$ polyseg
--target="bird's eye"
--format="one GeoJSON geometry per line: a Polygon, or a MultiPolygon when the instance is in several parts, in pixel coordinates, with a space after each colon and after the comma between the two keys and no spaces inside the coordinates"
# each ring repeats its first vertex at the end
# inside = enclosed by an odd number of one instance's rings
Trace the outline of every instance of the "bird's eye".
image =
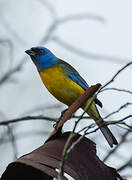
{"type": "Polygon", "coordinates": [[[39,49],[38,54],[40,55],[44,55],[48,53],[42,49],[39,49]]]}
{"type": "Polygon", "coordinates": [[[44,52],[41,48],[39,51],[40,53],[44,53],[44,52]]]}

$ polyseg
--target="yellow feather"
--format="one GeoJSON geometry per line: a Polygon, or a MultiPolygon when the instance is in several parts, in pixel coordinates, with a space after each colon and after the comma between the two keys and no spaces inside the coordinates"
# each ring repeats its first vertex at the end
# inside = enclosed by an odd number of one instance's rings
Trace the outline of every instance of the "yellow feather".
{"type": "MultiPolygon", "coordinates": [[[[44,84],[50,93],[60,101],[65,104],[69,106],[82,94],[84,93],[84,89],[76,83],[70,79],[66,76],[66,73],[64,69],[58,65],[51,67],[39,72],[41,78],[44,84]]],[[[97,117],[98,119],[99,115],[95,104],[94,101],[91,105],[91,106],[87,113],[91,116],[92,115],[94,114],[96,118],[97,117]]],[[[87,104],[90,102],[91,98],[85,103],[87,104]]]]}
{"type": "Polygon", "coordinates": [[[44,84],[50,93],[54,96],[60,101],[69,106],[84,92],[83,88],[81,87],[73,81],[71,79],[67,78],[66,73],[64,69],[58,65],[55,66],[51,68],[46,69],[43,71],[39,72],[41,78],[44,84]]]}

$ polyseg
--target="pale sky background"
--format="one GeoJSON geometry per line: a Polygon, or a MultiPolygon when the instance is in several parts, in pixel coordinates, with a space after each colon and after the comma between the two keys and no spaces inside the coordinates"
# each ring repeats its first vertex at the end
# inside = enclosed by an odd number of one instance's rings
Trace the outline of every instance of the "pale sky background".
{"type": "MultiPolygon", "coordinates": [[[[24,52],[25,50],[34,46],[41,45],[48,47],[55,55],[65,60],[76,68],[89,85],[99,83],[103,84],[109,80],[117,71],[129,61],[132,60],[132,20],[131,22],[132,14],[132,1],[130,0],[125,1],[113,0],[109,1],[103,0],[85,0],[81,1],[69,0],[50,0],[44,1],[38,0],[25,0],[21,1],[13,0],[0,0],[0,17],[1,21],[0,25],[1,33],[0,39],[8,39],[12,41],[14,49],[13,53],[13,57],[9,57],[10,52],[8,47],[5,45],[0,45],[0,72],[0,76],[3,75],[9,66],[14,66],[19,63],[22,58],[26,56],[26,62],[21,71],[12,76],[13,82],[7,83],[0,87],[0,98],[1,102],[0,111],[6,115],[6,120],[20,117],[33,108],[41,105],[46,106],[58,104],[58,101],[52,97],[43,85],[39,77],[35,67],[28,56],[24,52]],[[63,23],[55,29],[52,35],[57,37],[68,44],[85,52],[103,56],[107,58],[96,59],[91,57],[82,56],[67,49],[53,40],[42,42],[43,36],[44,38],[49,28],[56,18],[62,19],[71,15],[80,15],[89,14],[95,19],[98,17],[99,20],[87,19],[70,21],[63,23]],[[48,10],[49,4],[52,11],[52,13],[48,10]]],[[[41,121],[30,121],[16,124],[13,133],[18,136],[17,140],[18,156],[19,157],[42,145],[44,141],[52,130],[53,123],[41,121]],[[32,135],[35,130],[36,134],[32,135]],[[22,134],[26,136],[22,138],[22,134]]],[[[99,94],[99,99],[103,102],[104,108],[100,110],[102,116],[116,110],[122,105],[127,102],[132,102],[132,96],[121,92],[107,91],[99,94]]],[[[128,143],[120,149],[117,155],[109,159],[106,163],[114,168],[118,167],[132,156],[132,143],[128,143]]],[[[127,69],[121,73],[111,86],[112,87],[124,88],[132,91],[132,67],[127,69]]],[[[8,164],[13,161],[13,151],[10,143],[1,143],[0,146],[1,159],[0,168],[0,174],[2,174],[8,164]]],[[[102,160],[109,148],[100,132],[88,136],[97,143],[97,149],[98,155],[102,160]]],[[[122,110],[119,114],[113,116],[108,120],[120,119],[126,115],[131,114],[132,108],[130,105],[127,109],[122,110]]],[[[61,111],[66,106],[62,106],[60,110],[44,110],[43,114],[47,116],[58,117],[61,111]]],[[[123,131],[121,128],[114,126],[110,128],[112,129],[119,142],[120,135],[123,131]]],[[[65,130],[70,130],[74,123],[73,120],[65,124],[65,130]]],[[[131,170],[129,167],[122,174],[130,174],[131,170]]],[[[0,127],[0,135],[6,130],[6,127],[0,127]]],[[[86,122],[83,122],[79,127],[84,126],[86,122]]],[[[34,115],[38,115],[41,113],[39,112],[34,115]]],[[[132,135],[128,137],[131,139],[132,135]]],[[[80,114],[81,110],[77,113],[80,114]]]]}

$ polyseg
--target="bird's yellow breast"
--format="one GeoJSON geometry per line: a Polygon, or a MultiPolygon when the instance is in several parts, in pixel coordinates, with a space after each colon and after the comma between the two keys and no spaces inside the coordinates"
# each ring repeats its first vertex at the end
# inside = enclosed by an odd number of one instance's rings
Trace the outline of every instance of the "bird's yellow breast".
{"type": "Polygon", "coordinates": [[[57,65],[39,72],[41,78],[44,84],[50,93],[60,101],[69,106],[70,105],[84,92],[84,89],[73,81],[66,76],[66,72],[61,66],[57,65]]]}

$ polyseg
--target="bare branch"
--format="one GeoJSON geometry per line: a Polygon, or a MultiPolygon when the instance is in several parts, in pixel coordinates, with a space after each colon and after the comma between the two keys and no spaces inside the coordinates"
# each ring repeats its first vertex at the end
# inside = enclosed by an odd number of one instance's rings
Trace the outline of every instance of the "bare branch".
{"type": "Polygon", "coordinates": [[[45,34],[43,38],[42,37],[39,43],[41,44],[42,43],[46,43],[52,39],[52,36],[58,25],[58,21],[56,19],[48,28],[46,33],[45,34]]]}
{"type": "Polygon", "coordinates": [[[125,59],[125,58],[116,57],[107,55],[94,53],[82,50],[81,49],[74,46],[64,41],[57,36],[53,36],[52,40],[54,41],[62,47],[63,47],[68,50],[71,51],[71,52],[76,54],[82,57],[90,59],[98,60],[103,61],[110,60],[110,62],[119,63],[124,63],[125,59]]]}
{"type": "Polygon", "coordinates": [[[0,44],[5,45],[5,44],[8,45],[9,49],[9,60],[10,58],[9,65],[9,69],[11,69],[13,60],[14,59],[13,54],[13,42],[9,39],[5,38],[1,38],[3,39],[0,39],[0,44]]]}
{"type": "Polygon", "coordinates": [[[1,12],[1,22],[5,28],[7,31],[8,29],[9,34],[10,32],[12,36],[16,39],[17,39],[18,42],[21,42],[20,45],[25,45],[26,44],[26,40],[25,42],[22,37],[21,38],[15,30],[15,26],[13,29],[11,26],[11,25],[3,14],[1,12]]]}
{"type": "Polygon", "coordinates": [[[126,126],[130,128],[131,130],[132,128],[132,126],[127,124],[124,122],[122,121],[128,120],[126,119],[132,118],[132,115],[129,115],[119,120],[109,121],[106,122],[106,120],[103,124],[103,125],[107,125],[116,124],[121,124],[126,126]]]}
{"type": "Polygon", "coordinates": [[[98,22],[105,23],[105,18],[101,16],[92,14],[85,13],[83,14],[71,14],[60,19],[59,20],[59,24],[61,24],[72,21],[76,21],[77,20],[78,21],[79,20],[83,21],[81,20],[93,20],[98,22]]]}
{"type": "Polygon", "coordinates": [[[64,165],[67,158],[68,157],[67,148],[69,145],[73,137],[75,136],[74,133],[70,133],[69,137],[68,138],[64,147],[62,155],[62,159],[59,171],[58,176],[58,180],[63,180],[64,169],[64,165]]]}
{"type": "Polygon", "coordinates": [[[94,128],[96,125],[97,124],[94,123],[90,124],[90,125],[83,128],[78,131],[77,134],[78,134],[84,131],[87,132],[90,128],[94,128]]]}
{"type": "Polygon", "coordinates": [[[131,168],[132,164],[132,156],[129,160],[116,170],[119,171],[121,171],[130,166],[131,168]]]}
{"type": "Polygon", "coordinates": [[[52,5],[49,1],[43,0],[39,0],[39,2],[47,8],[52,16],[53,19],[55,20],[57,18],[57,14],[54,7],[52,5]]]}
{"type": "Polygon", "coordinates": [[[104,119],[106,119],[111,116],[117,113],[123,109],[129,106],[130,105],[132,105],[132,103],[126,102],[128,103],[126,103],[119,108],[115,111],[114,111],[103,118],[104,119]]]}
{"type": "MultiPolygon", "coordinates": [[[[100,128],[101,127],[105,125],[113,125],[120,124],[124,125],[130,129],[128,130],[132,132],[132,126],[127,124],[124,122],[123,121],[127,119],[132,118],[132,115],[128,115],[130,116],[127,116],[120,120],[114,121],[108,121],[103,123],[95,129],[89,132],[87,132],[89,129],[89,125],[88,127],[85,131],[85,135],[88,135],[93,133],[99,130],[100,128]]],[[[95,126],[93,125],[90,127],[92,128],[95,126]]],[[[96,124],[95,125],[96,127],[96,124]]]]}
{"type": "Polygon", "coordinates": [[[132,61],[131,61],[128,63],[116,72],[114,76],[107,82],[99,89],[98,93],[101,92],[102,88],[103,89],[114,81],[117,76],[124,70],[131,65],[132,65],[132,61]]]}
{"type": "MultiPolygon", "coordinates": [[[[47,120],[53,122],[57,122],[59,118],[58,116],[58,118],[54,118],[48,117],[41,115],[37,115],[39,116],[26,116],[18,118],[5,121],[0,121],[0,126],[5,126],[9,124],[16,123],[24,121],[35,120],[47,120]]],[[[76,118],[76,119],[80,117],[81,116],[74,116],[74,115],[70,118],[76,118]]],[[[88,116],[84,117],[82,118],[84,119],[88,119],[91,117],[86,117],[88,116]]],[[[1,115],[1,111],[0,113],[1,115]]]]}
{"type": "MultiPolygon", "coordinates": [[[[82,130],[85,130],[82,136],[79,137],[81,138],[79,138],[68,148],[69,145],[72,139],[76,134],[72,131],[65,145],[63,152],[63,158],[61,162],[61,166],[59,171],[58,178],[60,180],[62,179],[64,171],[64,164],[68,156],[68,155],[75,146],[76,145],[79,143],[84,136],[95,132],[100,129],[100,126],[97,128],[89,132],[87,132],[88,130],[96,126],[96,124],[91,124],[91,125],[84,129],[82,130]]],[[[114,124],[120,122],[118,121],[114,121],[112,122],[107,122],[107,126],[109,124],[114,124]]],[[[125,119],[125,118],[121,120],[120,121],[121,124],[121,121],[125,119]]],[[[102,126],[105,124],[100,125],[102,126]]],[[[128,118],[127,116],[126,120],[128,118]]],[[[132,118],[132,115],[131,116],[132,118]]]]}
{"type": "MultiPolygon", "coordinates": [[[[14,155],[13,159],[15,160],[17,157],[17,148],[15,136],[14,136],[12,128],[8,125],[10,124],[7,124],[7,132],[6,132],[8,136],[9,136],[13,151],[13,155],[14,155]]],[[[6,115],[2,112],[0,110],[0,116],[2,119],[6,119],[6,115]]],[[[2,140],[4,137],[6,136],[2,137],[2,140]]]]}
{"type": "Polygon", "coordinates": [[[15,67],[13,68],[4,75],[0,80],[0,85],[2,85],[9,80],[12,75],[17,72],[20,71],[25,63],[25,58],[23,58],[21,62],[15,67]]]}
{"type": "Polygon", "coordinates": [[[71,21],[80,20],[89,20],[89,19],[101,22],[104,22],[104,18],[103,18],[100,16],[89,14],[79,14],[75,15],[69,15],[65,17],[61,18],[60,19],[55,16],[54,20],[50,26],[49,27],[45,35],[40,41],[40,43],[44,43],[43,42],[45,43],[51,40],[53,40],[56,38],[53,35],[53,34],[57,28],[66,23],[71,21]]]}
{"type": "Polygon", "coordinates": [[[132,95],[132,92],[126,89],[122,89],[111,87],[113,88],[106,88],[101,90],[101,92],[103,92],[109,90],[113,90],[119,92],[117,91],[128,93],[132,95]]]}
{"type": "Polygon", "coordinates": [[[23,121],[32,120],[39,120],[37,119],[42,120],[46,120],[55,122],[59,119],[57,118],[53,118],[40,115],[41,116],[27,116],[19,118],[13,119],[6,121],[2,121],[0,122],[0,126],[3,125],[4,126],[9,124],[23,121]]]}
{"type": "Polygon", "coordinates": [[[17,148],[16,139],[13,133],[13,131],[11,127],[8,125],[10,124],[7,125],[8,131],[7,133],[10,138],[10,141],[12,145],[14,157],[13,158],[14,160],[17,159],[17,153],[18,155],[17,150],[17,148]]]}

